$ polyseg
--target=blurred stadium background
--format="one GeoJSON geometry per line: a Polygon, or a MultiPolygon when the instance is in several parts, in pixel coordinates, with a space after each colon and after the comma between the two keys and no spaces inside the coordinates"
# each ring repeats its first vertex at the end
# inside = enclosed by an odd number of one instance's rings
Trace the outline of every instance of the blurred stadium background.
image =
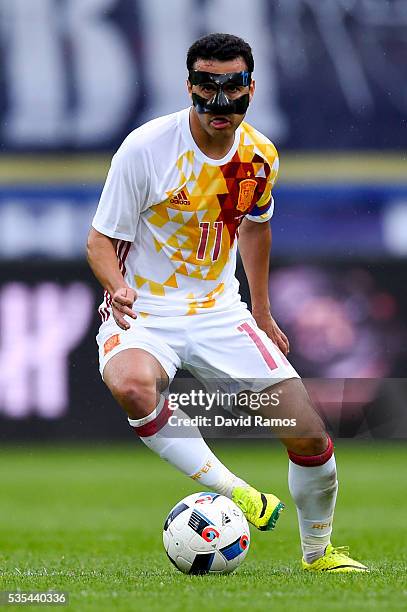
{"type": "MultiPolygon", "coordinates": [[[[407,296],[406,287],[407,241],[407,63],[407,4],[402,0],[282,0],[207,0],[0,0],[0,428],[2,440],[130,440],[132,435],[99,378],[94,337],[98,326],[97,307],[102,294],[85,261],[85,240],[112,154],[128,132],[145,121],[187,106],[185,56],[188,46],[199,36],[212,31],[225,31],[241,35],[251,43],[255,52],[257,91],[248,119],[276,143],[281,156],[281,171],[275,191],[276,210],[273,222],[273,249],[270,291],[274,315],[291,339],[293,363],[306,378],[331,379],[331,385],[317,385],[314,392],[333,429],[346,437],[406,437],[407,296]],[[360,380],[353,386],[344,379],[360,380]]],[[[248,294],[242,277],[242,295],[248,294]]]]}

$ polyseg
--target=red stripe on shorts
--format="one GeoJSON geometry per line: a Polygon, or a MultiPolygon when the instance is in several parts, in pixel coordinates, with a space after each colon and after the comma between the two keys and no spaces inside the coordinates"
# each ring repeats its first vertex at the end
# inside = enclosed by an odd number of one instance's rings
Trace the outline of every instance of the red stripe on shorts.
{"type": "Polygon", "coordinates": [[[264,360],[270,369],[275,370],[278,366],[270,353],[260,337],[256,332],[249,324],[250,323],[245,322],[238,326],[238,330],[246,333],[256,346],[260,352],[264,360]]]}

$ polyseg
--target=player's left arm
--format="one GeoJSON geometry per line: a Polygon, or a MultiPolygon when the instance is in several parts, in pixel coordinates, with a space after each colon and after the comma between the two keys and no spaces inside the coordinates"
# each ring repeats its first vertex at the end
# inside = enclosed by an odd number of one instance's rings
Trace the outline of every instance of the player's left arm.
{"type": "Polygon", "coordinates": [[[270,313],[269,293],[268,289],[269,281],[269,262],[272,239],[271,227],[269,222],[256,222],[245,218],[239,228],[238,245],[244,268],[248,281],[252,305],[252,313],[257,324],[280,349],[286,356],[289,351],[289,341],[270,313]]]}

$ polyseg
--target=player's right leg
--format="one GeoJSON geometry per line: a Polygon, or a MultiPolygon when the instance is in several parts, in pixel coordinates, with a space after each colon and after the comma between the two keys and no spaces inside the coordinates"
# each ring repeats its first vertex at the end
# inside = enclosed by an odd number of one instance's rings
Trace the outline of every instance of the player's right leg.
{"type": "MultiPolygon", "coordinates": [[[[104,380],[117,402],[127,413],[129,422],[144,444],[183,473],[222,494],[231,496],[233,488],[237,486],[247,486],[245,482],[235,476],[220,462],[206,444],[197,428],[193,427],[173,426],[168,423],[171,413],[166,400],[159,387],[161,381],[167,386],[168,376],[156,358],[144,350],[136,348],[122,351],[112,357],[106,365],[103,374],[104,380]]],[[[185,414],[177,408],[177,423],[185,414]]]]}
{"type": "MultiPolygon", "coordinates": [[[[207,488],[211,488],[221,494],[231,497],[235,488],[249,487],[246,483],[231,472],[220,462],[204,441],[197,427],[171,426],[169,419],[172,413],[162,392],[172,379],[179,364],[179,360],[173,350],[155,334],[137,324],[131,324],[130,330],[123,332],[112,322],[103,324],[98,339],[100,350],[100,369],[104,380],[117,402],[127,413],[129,421],[135,432],[148,447],[175,467],[207,488]]],[[[186,415],[177,408],[177,424],[186,415]]]]}

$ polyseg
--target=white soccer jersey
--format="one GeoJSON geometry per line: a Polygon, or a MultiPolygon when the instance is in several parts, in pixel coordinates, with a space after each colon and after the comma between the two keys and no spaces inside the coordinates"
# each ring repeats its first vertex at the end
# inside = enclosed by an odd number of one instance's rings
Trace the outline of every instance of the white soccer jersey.
{"type": "MultiPolygon", "coordinates": [[[[207,157],[197,146],[191,134],[189,123],[189,107],[179,112],[150,121],[132,132],[125,140],[113,158],[97,211],[93,220],[93,227],[102,234],[118,239],[117,252],[120,267],[128,285],[134,288],[139,295],[133,309],[140,314],[173,315],[189,315],[204,312],[228,309],[240,301],[238,282],[235,277],[237,230],[244,217],[261,222],[269,221],[273,213],[273,200],[270,194],[278,172],[278,157],[274,145],[264,136],[247,123],[242,123],[236,132],[233,146],[224,158],[217,160],[207,157]]],[[[105,292],[105,300],[99,309],[103,320],[109,318],[111,297],[105,292]]]]}

